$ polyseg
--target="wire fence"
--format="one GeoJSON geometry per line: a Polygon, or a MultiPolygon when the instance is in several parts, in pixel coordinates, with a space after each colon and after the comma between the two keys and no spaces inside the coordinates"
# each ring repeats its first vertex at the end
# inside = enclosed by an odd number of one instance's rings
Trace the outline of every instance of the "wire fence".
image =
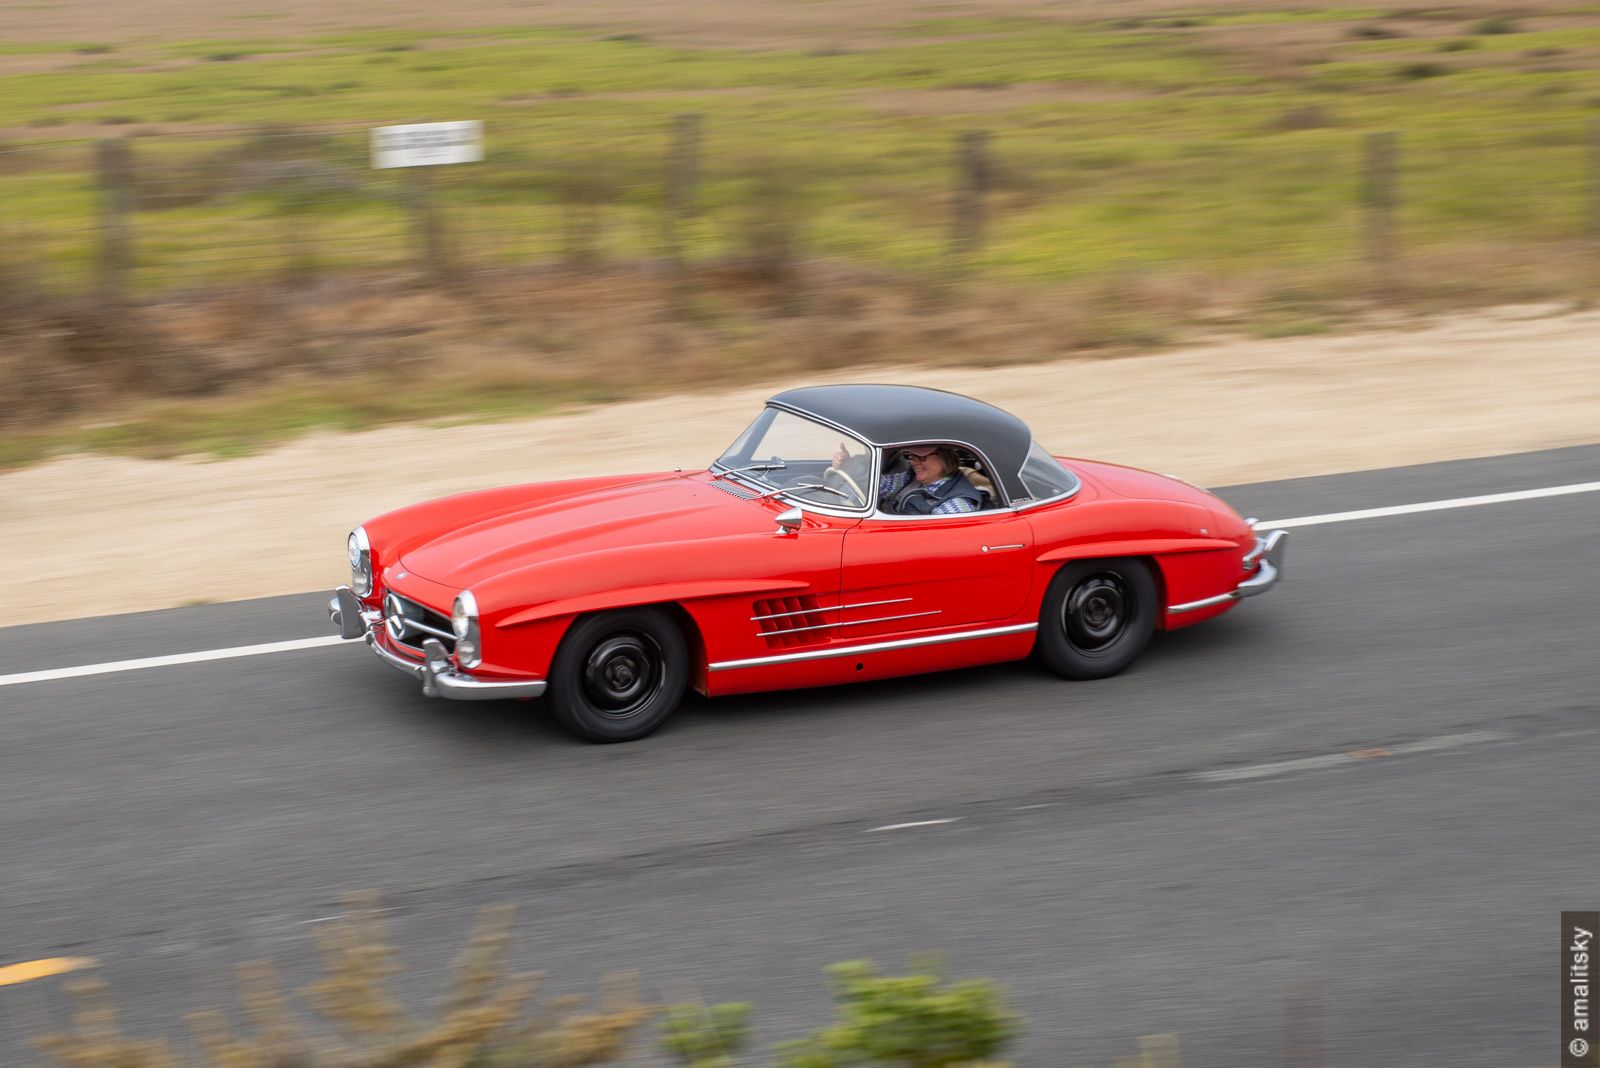
{"type": "Polygon", "coordinates": [[[536,265],[656,262],[678,270],[731,256],[755,257],[775,273],[801,255],[837,258],[910,273],[971,273],[1030,280],[1074,279],[1110,272],[1179,269],[1213,275],[1253,271],[1339,271],[1381,290],[1402,286],[1419,269],[1544,277],[1576,255],[1600,261],[1600,120],[1512,130],[1362,133],[1323,128],[1314,119],[1278,137],[1181,142],[1141,138],[1041,147],[981,131],[953,132],[950,141],[890,152],[849,144],[830,156],[785,157],[780,145],[733,144],[700,116],[686,115],[661,128],[612,135],[581,154],[541,151],[535,128],[490,125],[484,162],[443,167],[373,169],[366,126],[204,131],[0,147],[0,269],[0,282],[61,294],[151,294],[327,276],[418,274],[434,278],[536,265]]]}

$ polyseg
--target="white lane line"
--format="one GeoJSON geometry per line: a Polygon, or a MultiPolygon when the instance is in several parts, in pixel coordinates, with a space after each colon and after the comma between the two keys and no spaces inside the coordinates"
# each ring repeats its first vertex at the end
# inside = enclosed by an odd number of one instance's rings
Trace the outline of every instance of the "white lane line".
{"type": "MultiPolygon", "coordinates": [[[[349,916],[348,912],[301,921],[307,925],[347,920],[349,916]]],[[[398,907],[390,907],[373,910],[362,910],[374,914],[385,914],[399,911],[398,907]]]]}
{"type": "Polygon", "coordinates": [[[1441,751],[1502,740],[1510,736],[1501,731],[1485,730],[1440,736],[1389,746],[1268,763],[1195,772],[1190,777],[1196,781],[1211,783],[1232,782],[1278,776],[1296,772],[1321,769],[1359,762],[1363,760],[1441,751]]]}
{"type": "Polygon", "coordinates": [[[1567,485],[1410,504],[1256,522],[1256,529],[1284,529],[1426,512],[1600,491],[1600,481],[1567,485]]]}
{"type": "Polygon", "coordinates": [[[961,817],[909,822],[885,825],[868,829],[865,833],[873,833],[883,831],[889,831],[953,823],[958,822],[961,817]]]}
{"type": "Polygon", "coordinates": [[[336,635],[194,652],[65,668],[36,671],[0,676],[0,687],[127,671],[295,651],[341,644],[345,641],[336,635]]]}

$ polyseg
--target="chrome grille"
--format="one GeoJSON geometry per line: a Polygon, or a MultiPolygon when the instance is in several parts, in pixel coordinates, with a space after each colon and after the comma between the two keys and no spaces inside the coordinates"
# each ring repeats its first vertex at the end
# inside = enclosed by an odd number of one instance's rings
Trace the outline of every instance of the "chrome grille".
{"type": "Polygon", "coordinates": [[[816,598],[810,594],[799,597],[773,598],[754,602],[752,619],[760,637],[764,638],[770,648],[785,648],[816,643],[825,640],[833,625],[827,617],[836,609],[819,607],[816,598]]]}
{"type": "Polygon", "coordinates": [[[391,639],[397,644],[421,654],[423,642],[429,638],[437,638],[449,653],[454,651],[455,639],[448,617],[413,600],[390,591],[384,597],[384,624],[391,639]]]}

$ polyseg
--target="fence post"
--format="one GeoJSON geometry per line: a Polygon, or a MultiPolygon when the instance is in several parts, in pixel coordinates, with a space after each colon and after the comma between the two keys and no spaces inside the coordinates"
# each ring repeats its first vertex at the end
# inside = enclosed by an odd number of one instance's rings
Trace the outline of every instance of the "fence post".
{"type": "Polygon", "coordinates": [[[988,154],[989,135],[987,131],[978,130],[961,133],[957,147],[957,185],[953,209],[950,250],[951,273],[960,273],[968,266],[972,257],[982,250],[986,234],[986,197],[991,184],[992,171],[988,154]]]}
{"type": "Polygon", "coordinates": [[[1587,190],[1587,233],[1592,242],[1600,246],[1600,118],[1591,120],[1588,141],[1587,190]]]}
{"type": "Polygon", "coordinates": [[[701,164],[701,148],[703,117],[696,113],[677,115],[673,121],[671,147],[667,173],[665,222],[667,253],[673,274],[681,280],[686,268],[681,228],[684,222],[696,214],[701,164]]]}
{"type": "Polygon", "coordinates": [[[126,139],[100,139],[95,146],[101,211],[101,229],[97,276],[97,290],[103,300],[119,300],[126,294],[128,278],[132,265],[132,242],[129,218],[132,208],[132,160],[126,139]]]}
{"type": "Polygon", "coordinates": [[[1397,256],[1396,219],[1398,203],[1396,176],[1398,153],[1398,138],[1394,132],[1378,132],[1366,135],[1364,154],[1364,200],[1366,219],[1366,250],[1376,294],[1381,299],[1393,294],[1396,279],[1395,272],[1397,256]]]}
{"type": "Polygon", "coordinates": [[[413,166],[405,169],[409,172],[405,182],[406,196],[412,212],[424,271],[436,282],[446,282],[450,274],[450,265],[445,244],[442,222],[436,200],[431,166],[413,166]]]}

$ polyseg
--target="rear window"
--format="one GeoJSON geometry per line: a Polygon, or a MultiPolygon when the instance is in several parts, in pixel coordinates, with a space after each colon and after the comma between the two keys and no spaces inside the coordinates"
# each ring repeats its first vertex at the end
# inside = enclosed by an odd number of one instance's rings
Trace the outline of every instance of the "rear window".
{"type": "Polygon", "coordinates": [[[1033,442],[1021,470],[1020,476],[1028,495],[1031,499],[1040,500],[1061,496],[1078,489],[1079,479],[1065,468],[1038,443],[1033,442]]]}

